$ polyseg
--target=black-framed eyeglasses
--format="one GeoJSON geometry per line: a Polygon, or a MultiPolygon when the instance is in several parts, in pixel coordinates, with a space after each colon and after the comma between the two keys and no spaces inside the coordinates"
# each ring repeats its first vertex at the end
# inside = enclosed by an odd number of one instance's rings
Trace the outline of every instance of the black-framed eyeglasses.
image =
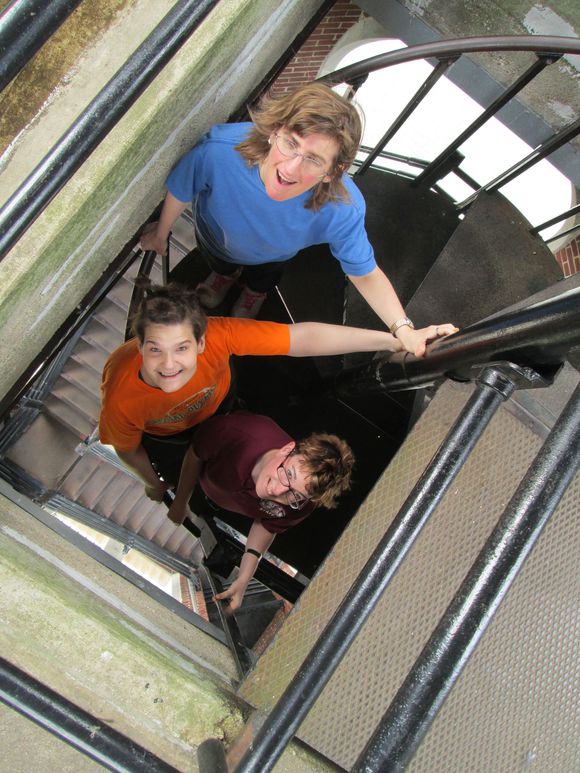
{"type": "Polygon", "coordinates": [[[294,140],[276,132],[274,134],[276,146],[280,153],[287,158],[294,158],[301,157],[301,162],[306,172],[315,176],[324,177],[328,172],[324,171],[324,166],[321,160],[315,157],[300,152],[294,140]]]}
{"type": "Polygon", "coordinates": [[[292,451],[277,468],[278,479],[283,486],[288,489],[288,504],[291,509],[299,510],[310,500],[306,497],[301,493],[292,488],[291,482],[287,471],[285,465],[288,459],[292,455],[292,451]]]}

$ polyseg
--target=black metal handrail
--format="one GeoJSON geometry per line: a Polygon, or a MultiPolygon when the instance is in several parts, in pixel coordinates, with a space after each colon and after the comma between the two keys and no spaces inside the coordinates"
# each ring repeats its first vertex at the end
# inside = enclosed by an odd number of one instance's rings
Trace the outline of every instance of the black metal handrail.
{"type": "Polygon", "coordinates": [[[121,118],[213,8],[220,0],[179,0],[156,28],[136,50],[64,134],[0,210],[0,259],[4,258],[17,241],[121,118]]]}
{"type": "Polygon", "coordinates": [[[524,309],[499,315],[471,326],[458,333],[428,345],[426,357],[419,358],[407,353],[397,353],[367,365],[344,371],[333,380],[332,388],[340,397],[350,397],[354,394],[369,394],[373,392],[396,391],[424,387],[446,377],[469,381],[471,369],[498,360],[506,360],[537,369],[556,369],[573,349],[580,346],[580,286],[559,298],[524,309]]]}
{"type": "Polygon", "coordinates": [[[438,59],[473,53],[505,51],[526,51],[536,53],[542,52],[556,55],[573,54],[580,54],[580,40],[561,36],[480,36],[432,42],[384,53],[341,68],[320,78],[319,82],[330,84],[346,83],[351,79],[358,78],[389,66],[422,59],[436,58],[438,59]]]}
{"type": "Polygon", "coordinates": [[[4,659],[0,657],[0,700],[100,764],[109,770],[130,773],[179,773],[178,770],[129,738],[65,698],[4,659]]]}
{"type": "Polygon", "coordinates": [[[0,14],[0,92],[7,85],[76,8],[80,4],[81,0],[25,0],[13,0],[0,14]]]}

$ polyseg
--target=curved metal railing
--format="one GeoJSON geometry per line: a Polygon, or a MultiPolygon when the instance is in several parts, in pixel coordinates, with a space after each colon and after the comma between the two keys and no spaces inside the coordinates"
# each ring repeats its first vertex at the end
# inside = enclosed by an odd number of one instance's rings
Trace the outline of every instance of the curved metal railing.
{"type": "MultiPolygon", "coordinates": [[[[565,54],[580,54],[580,39],[555,36],[494,36],[447,40],[419,45],[384,53],[344,67],[322,77],[318,81],[332,85],[346,83],[351,85],[353,94],[371,73],[399,64],[425,59],[435,59],[437,64],[356,171],[354,177],[362,175],[384,151],[385,147],[398,132],[442,76],[462,55],[483,52],[534,52],[538,57],[511,85],[507,86],[477,118],[465,129],[434,159],[426,163],[414,181],[414,185],[432,185],[452,170],[468,184],[474,184],[461,174],[459,168],[464,156],[457,152],[459,147],[513,99],[548,66],[555,63],[565,54]]],[[[580,133],[580,118],[542,142],[527,156],[489,182],[476,188],[473,194],[455,206],[462,211],[481,193],[497,190],[568,142],[580,133]]],[[[552,219],[550,224],[564,220],[569,212],[552,219]]],[[[536,227],[536,233],[544,229],[547,224],[536,227]]]]}

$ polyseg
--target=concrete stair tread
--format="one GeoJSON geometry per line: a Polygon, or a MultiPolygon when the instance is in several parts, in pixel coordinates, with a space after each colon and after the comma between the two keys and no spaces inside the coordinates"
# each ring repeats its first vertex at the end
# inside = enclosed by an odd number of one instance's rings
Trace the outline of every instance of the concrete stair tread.
{"type": "Polygon", "coordinates": [[[100,395],[101,377],[95,373],[94,369],[85,367],[73,360],[69,360],[66,364],[61,373],[61,378],[65,380],[79,389],[84,391],[91,395],[95,396],[100,404],[100,395]]]}
{"type": "Polygon", "coordinates": [[[41,413],[35,420],[24,435],[15,442],[7,452],[6,457],[31,475],[43,485],[52,490],[55,489],[63,475],[77,462],[78,458],[75,449],[78,443],[78,437],[68,432],[63,432],[62,424],[48,414],[41,413]]]}
{"type": "Polygon", "coordinates": [[[85,453],[85,455],[78,459],[77,463],[63,480],[60,487],[60,492],[69,499],[75,503],[78,499],[84,486],[88,481],[101,462],[97,457],[89,453],[85,453]]]}
{"type": "Polygon", "coordinates": [[[89,419],[86,415],[76,408],[64,402],[57,397],[50,394],[44,402],[45,411],[62,424],[62,426],[80,440],[83,440],[90,435],[94,428],[95,422],[89,419]]]}
{"type": "Polygon", "coordinates": [[[111,330],[108,326],[106,326],[99,320],[92,320],[82,333],[82,339],[98,349],[104,352],[108,355],[124,342],[124,335],[115,330],[111,330]]]}
{"type": "MultiPolygon", "coordinates": [[[[89,509],[95,509],[95,511],[100,512],[97,504],[105,494],[106,490],[112,486],[117,492],[121,486],[117,485],[117,475],[118,471],[112,466],[99,460],[100,463],[94,468],[90,475],[85,481],[75,500],[89,509]]],[[[100,513],[105,515],[107,513],[100,513]]]]}
{"type": "Polygon", "coordinates": [[[105,298],[95,312],[94,317],[96,319],[112,331],[120,334],[124,340],[124,337],[127,319],[126,311],[114,303],[105,298]]]}
{"type": "Polygon", "coordinates": [[[80,340],[71,355],[72,360],[82,365],[92,369],[100,378],[108,356],[107,354],[90,346],[87,342],[80,340]]]}
{"type": "Polygon", "coordinates": [[[134,287],[134,283],[124,276],[119,279],[119,281],[111,289],[107,295],[108,299],[119,306],[122,310],[127,311],[129,307],[134,287]]]}
{"type": "Polygon", "coordinates": [[[97,426],[100,410],[100,401],[98,395],[92,394],[85,390],[80,389],[74,384],[60,376],[52,390],[52,397],[60,400],[70,407],[82,414],[93,426],[97,426]]]}

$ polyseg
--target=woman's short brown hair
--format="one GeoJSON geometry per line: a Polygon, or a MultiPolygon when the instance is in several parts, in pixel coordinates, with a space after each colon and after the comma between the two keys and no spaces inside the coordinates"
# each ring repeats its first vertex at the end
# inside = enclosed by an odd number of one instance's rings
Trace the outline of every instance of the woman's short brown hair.
{"type": "Polygon", "coordinates": [[[195,290],[175,282],[164,285],[155,285],[145,278],[141,278],[135,283],[143,292],[143,297],[135,313],[131,319],[131,330],[142,344],[145,337],[145,328],[151,324],[174,325],[186,322],[191,324],[195,339],[198,344],[207,327],[207,317],[200,304],[195,290]]]}
{"type": "Polygon", "coordinates": [[[355,461],[354,454],[346,442],[335,435],[323,433],[314,433],[306,438],[297,442],[293,455],[302,455],[304,462],[299,466],[306,476],[306,489],[311,501],[331,510],[337,506],[339,496],[351,487],[351,476],[355,461]]]}
{"type": "Polygon", "coordinates": [[[316,211],[330,201],[349,201],[348,193],[342,181],[342,174],[352,165],[362,137],[362,121],[354,105],[323,84],[312,83],[279,97],[266,96],[258,108],[249,110],[254,126],[247,137],[236,148],[249,165],[259,164],[267,155],[270,149],[268,141],[273,132],[283,128],[302,137],[315,133],[327,135],[338,143],[339,151],[333,167],[327,174],[332,178],[329,182],[320,181],[313,189],[306,207],[316,211]]]}

